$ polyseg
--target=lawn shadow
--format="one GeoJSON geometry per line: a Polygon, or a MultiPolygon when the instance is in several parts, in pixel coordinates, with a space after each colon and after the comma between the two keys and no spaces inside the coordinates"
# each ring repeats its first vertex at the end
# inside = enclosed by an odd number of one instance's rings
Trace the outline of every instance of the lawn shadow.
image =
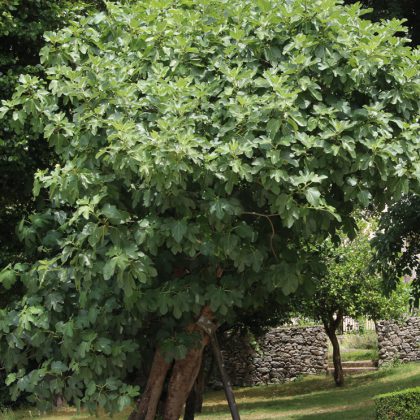
{"type": "MultiPolygon", "coordinates": [[[[259,420],[266,416],[273,419],[272,413],[279,413],[278,418],[303,419],[365,419],[374,418],[374,408],[373,397],[378,394],[410,387],[419,383],[420,375],[417,369],[411,371],[408,366],[395,371],[386,369],[380,371],[348,377],[345,386],[339,388],[335,386],[331,378],[322,377],[308,378],[299,383],[263,386],[238,390],[234,390],[240,412],[247,418],[246,414],[259,413],[263,416],[256,416],[259,420]]],[[[203,415],[213,416],[225,414],[227,410],[227,405],[221,402],[220,397],[216,402],[214,396],[210,401],[206,399],[206,404],[203,410],[203,415]]]]}

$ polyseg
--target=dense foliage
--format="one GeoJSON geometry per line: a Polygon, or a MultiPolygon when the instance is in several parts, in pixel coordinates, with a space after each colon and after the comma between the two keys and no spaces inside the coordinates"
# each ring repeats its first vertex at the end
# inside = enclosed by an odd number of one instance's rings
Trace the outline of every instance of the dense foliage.
{"type": "MultiPolygon", "coordinates": [[[[43,38],[44,32],[55,29],[75,18],[77,14],[83,14],[102,8],[104,3],[94,0],[80,0],[76,1],[62,0],[0,0],[0,100],[10,98],[18,82],[19,75],[23,73],[44,77],[42,65],[40,65],[39,52],[45,42],[43,38]]],[[[37,208],[32,196],[32,188],[35,170],[48,167],[55,159],[53,154],[44,140],[30,130],[25,130],[17,134],[11,127],[7,119],[0,121],[0,266],[12,261],[22,252],[22,246],[16,237],[15,228],[22,217],[37,208]]]]}
{"type": "MultiPolygon", "coordinates": [[[[66,0],[0,0],[0,100],[10,98],[18,82],[19,74],[24,73],[45,77],[39,58],[39,51],[44,44],[43,33],[61,26],[75,18],[77,14],[84,14],[99,9],[103,6],[102,2],[91,0],[70,1],[66,0]]],[[[29,129],[17,133],[13,131],[8,120],[3,118],[0,122],[0,266],[4,267],[8,263],[35,258],[34,253],[23,256],[23,246],[16,234],[17,223],[36,208],[42,206],[42,200],[34,201],[32,193],[33,180],[36,170],[50,166],[55,159],[54,153],[45,140],[29,129]]],[[[23,288],[15,287],[11,292],[0,285],[0,308],[4,306],[23,292],[23,288]]],[[[8,399],[7,393],[3,392],[4,386],[2,361],[0,356],[0,405],[8,399]]]]}
{"type": "Polygon", "coordinates": [[[321,242],[341,228],[348,234],[354,234],[353,210],[373,204],[383,208],[385,202],[419,187],[418,124],[419,64],[418,53],[405,46],[406,41],[393,35],[405,30],[399,22],[373,23],[361,19],[362,12],[357,5],[345,8],[330,0],[312,2],[191,0],[153,1],[128,6],[107,4],[107,12],[84,18],[59,32],[46,34],[47,44],[40,53],[48,80],[31,75],[22,76],[12,100],[4,101],[0,113],[18,135],[28,129],[46,138],[58,156],[55,168],[37,173],[33,194],[46,193],[49,207],[21,224],[21,237],[42,256],[33,265],[17,264],[2,272],[1,281],[5,287],[24,287],[25,295],[0,312],[0,350],[14,396],[27,391],[35,402],[51,402],[54,396],[63,395],[66,400],[94,409],[99,405],[109,410],[126,406],[138,390],[125,383],[128,371],[148,364],[140,350],[157,343],[167,359],[182,359],[196,338],[184,330],[208,304],[218,322],[233,322],[241,311],[256,310],[301,286],[310,288],[314,272],[321,266],[311,252],[313,243],[321,242]]]}
{"type": "Polygon", "coordinates": [[[375,399],[376,413],[376,418],[382,420],[400,419],[411,420],[418,419],[419,415],[420,399],[420,387],[413,388],[409,388],[401,391],[378,395],[375,399]]]}

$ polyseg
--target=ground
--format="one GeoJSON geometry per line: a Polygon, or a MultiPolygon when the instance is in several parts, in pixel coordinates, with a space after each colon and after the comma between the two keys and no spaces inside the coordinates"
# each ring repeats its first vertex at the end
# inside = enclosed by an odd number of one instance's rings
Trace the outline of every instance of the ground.
{"type": "MultiPolygon", "coordinates": [[[[292,383],[236,389],[235,393],[242,420],[290,419],[347,420],[362,420],[374,419],[374,403],[372,399],[377,394],[398,390],[418,385],[420,381],[420,363],[410,363],[355,376],[348,377],[346,385],[342,388],[335,387],[331,378],[324,375],[314,376],[308,376],[292,383]]],[[[35,410],[27,410],[14,413],[10,412],[0,415],[0,420],[21,420],[35,418],[39,420],[93,420],[98,418],[82,414],[77,415],[73,410],[69,409],[52,415],[38,415],[35,410]]],[[[206,394],[203,413],[197,418],[201,420],[226,420],[231,418],[229,414],[223,392],[211,392],[206,394]]],[[[127,412],[114,416],[114,420],[122,420],[127,418],[127,412]]],[[[99,416],[99,419],[108,419],[108,416],[99,416]]]]}

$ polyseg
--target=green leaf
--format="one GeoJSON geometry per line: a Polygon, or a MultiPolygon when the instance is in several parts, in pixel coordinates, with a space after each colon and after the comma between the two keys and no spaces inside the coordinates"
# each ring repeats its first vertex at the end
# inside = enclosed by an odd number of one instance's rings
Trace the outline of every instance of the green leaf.
{"type": "Polygon", "coordinates": [[[51,371],[56,374],[60,374],[68,370],[68,368],[63,362],[59,361],[53,361],[51,365],[51,371]]]}
{"type": "Polygon", "coordinates": [[[187,224],[184,220],[180,220],[175,222],[172,226],[171,230],[173,238],[174,238],[177,243],[180,243],[184,237],[184,236],[187,231],[187,224]]]}
{"type": "Polygon", "coordinates": [[[299,284],[298,279],[293,273],[289,273],[286,278],[283,282],[282,287],[282,292],[287,296],[293,293],[297,290],[299,284]]]}
{"type": "Polygon", "coordinates": [[[175,318],[176,319],[180,319],[182,315],[182,312],[179,306],[180,305],[175,304],[173,310],[173,314],[175,318]]]}
{"type": "Polygon", "coordinates": [[[39,179],[37,178],[34,179],[33,189],[33,193],[34,197],[37,197],[39,195],[41,187],[41,183],[39,179]]]}
{"type": "Polygon", "coordinates": [[[274,139],[275,136],[279,130],[281,123],[279,119],[270,119],[268,123],[267,124],[267,130],[269,133],[271,139],[274,139]]]}
{"type": "Polygon", "coordinates": [[[113,223],[117,224],[122,223],[126,221],[129,215],[125,212],[118,210],[116,206],[114,205],[109,204],[105,204],[102,208],[101,213],[106,217],[113,223]]]}
{"type": "Polygon", "coordinates": [[[307,200],[312,206],[317,207],[319,204],[320,200],[320,196],[321,196],[320,192],[317,188],[311,187],[306,190],[305,195],[307,200]]]}
{"type": "Polygon", "coordinates": [[[115,272],[116,264],[117,260],[114,258],[109,259],[104,265],[103,270],[103,275],[105,280],[109,280],[114,274],[115,272]]]}
{"type": "Polygon", "coordinates": [[[131,404],[132,401],[130,397],[126,395],[123,395],[118,398],[118,410],[121,411],[122,411],[131,404]]]}
{"type": "Polygon", "coordinates": [[[86,393],[85,391],[86,396],[93,396],[96,392],[96,383],[94,381],[90,381],[88,384],[87,388],[86,389],[86,393]]]}
{"type": "Polygon", "coordinates": [[[370,195],[369,191],[363,190],[357,194],[357,196],[359,200],[362,204],[365,208],[366,207],[369,205],[370,201],[370,195]]]}
{"type": "Polygon", "coordinates": [[[0,282],[6,290],[8,290],[15,284],[16,280],[16,273],[14,270],[6,269],[0,272],[0,282]]]}
{"type": "Polygon", "coordinates": [[[11,373],[6,377],[5,384],[6,386],[10,386],[12,383],[16,381],[17,377],[16,373],[11,373]]]}

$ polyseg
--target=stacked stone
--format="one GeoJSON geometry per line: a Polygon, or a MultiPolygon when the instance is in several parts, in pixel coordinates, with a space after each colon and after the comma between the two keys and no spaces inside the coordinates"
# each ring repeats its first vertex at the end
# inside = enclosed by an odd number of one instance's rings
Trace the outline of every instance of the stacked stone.
{"type": "Polygon", "coordinates": [[[238,386],[250,386],[263,384],[278,383],[294,380],[299,376],[305,374],[314,374],[326,372],[328,366],[327,357],[328,348],[327,339],[322,326],[313,327],[280,327],[272,329],[252,345],[247,337],[230,337],[226,342],[222,343],[223,353],[226,368],[233,385],[238,386]]]}
{"type": "Polygon", "coordinates": [[[420,317],[411,317],[406,320],[401,322],[393,321],[381,321],[377,322],[376,327],[378,338],[379,359],[378,366],[397,360],[405,362],[420,360],[420,317]]]}

